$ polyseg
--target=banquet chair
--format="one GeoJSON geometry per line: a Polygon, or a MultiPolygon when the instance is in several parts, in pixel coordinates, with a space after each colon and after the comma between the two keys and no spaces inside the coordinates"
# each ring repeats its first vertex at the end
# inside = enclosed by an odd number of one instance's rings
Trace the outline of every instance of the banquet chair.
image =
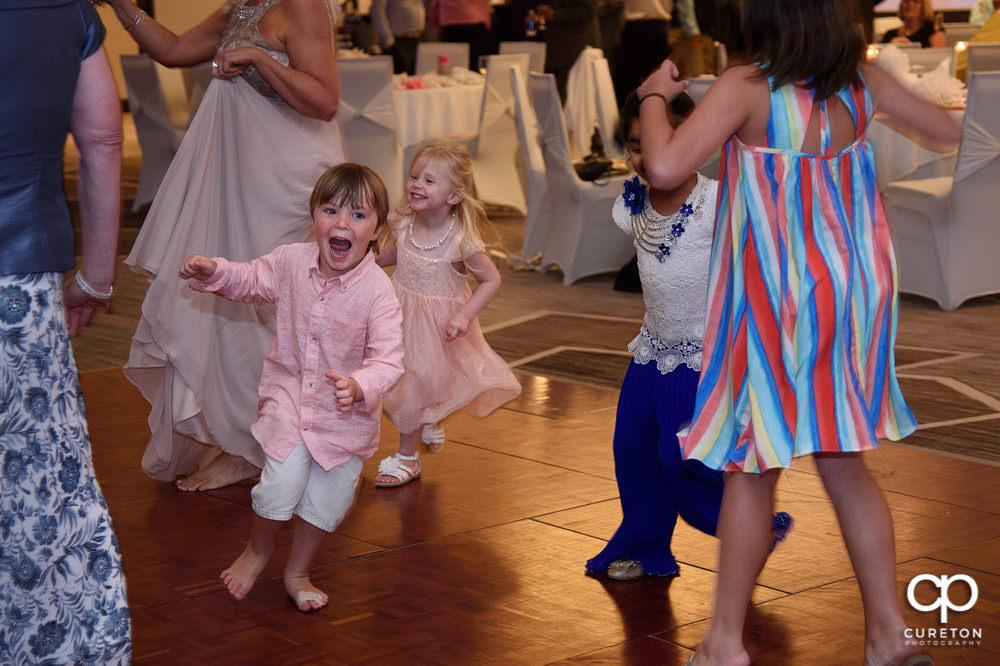
{"type": "Polygon", "coordinates": [[[579,178],[570,160],[568,138],[554,75],[531,73],[528,78],[528,87],[537,119],[551,202],[551,221],[544,240],[540,269],[555,264],[563,271],[563,284],[569,284],[585,276],[619,270],[635,253],[631,238],[616,227],[611,218],[612,206],[621,188],[621,179],[588,182],[579,178]]]}
{"type": "Polygon", "coordinates": [[[184,136],[188,122],[186,97],[181,80],[173,81],[173,74],[180,75],[159,65],[145,54],[121,54],[122,71],[126,86],[129,108],[135,125],[142,156],[139,180],[132,208],[133,213],[152,201],[169,166],[184,136]],[[178,84],[165,89],[163,85],[164,80],[178,84]]]}
{"type": "Polygon", "coordinates": [[[529,67],[529,54],[486,55],[486,74],[478,127],[475,133],[432,137],[404,149],[404,169],[408,166],[420,148],[433,141],[448,140],[465,145],[471,157],[479,198],[483,203],[510,209],[523,216],[527,210],[518,167],[518,146],[513,94],[511,88],[509,69],[518,69],[524,77],[529,67]]]}
{"type": "Polygon", "coordinates": [[[188,101],[189,116],[193,118],[207,89],[213,78],[212,71],[211,61],[207,61],[191,67],[182,69],[184,84],[187,91],[188,101]]]}
{"type": "Polygon", "coordinates": [[[967,75],[971,73],[1000,71],[1000,43],[996,44],[992,43],[969,43],[967,53],[967,75]]]}
{"type": "Polygon", "coordinates": [[[951,60],[949,73],[954,76],[956,64],[955,52],[953,48],[922,48],[907,50],[906,55],[910,63],[911,67],[918,66],[923,67],[925,72],[930,72],[936,68],[943,61],[950,58],[951,60]]]}
{"type": "Polygon", "coordinates": [[[381,176],[387,188],[391,202],[397,201],[403,194],[403,169],[402,152],[398,143],[396,127],[397,120],[393,104],[392,87],[393,66],[391,56],[376,56],[368,58],[344,59],[338,62],[341,94],[338,109],[335,117],[340,124],[344,137],[345,151],[349,160],[369,166],[381,176]]]}
{"type": "Polygon", "coordinates": [[[698,77],[689,79],[689,86],[686,91],[696,104],[699,103],[711,85],[715,82],[717,77],[713,76],[709,77],[698,77]]]}
{"type": "Polygon", "coordinates": [[[470,54],[469,44],[462,42],[418,42],[417,47],[415,69],[415,75],[419,76],[437,72],[439,56],[443,55],[448,56],[450,67],[462,67],[467,69],[471,66],[469,62],[470,54]]]}
{"type": "Polygon", "coordinates": [[[552,211],[544,159],[539,141],[537,120],[529,99],[524,75],[516,68],[511,68],[509,72],[514,101],[518,139],[524,163],[524,181],[523,185],[526,197],[526,216],[521,258],[527,264],[532,264],[535,258],[542,255],[551,221],[552,211]]]}
{"type": "Polygon", "coordinates": [[[1000,225],[996,224],[995,185],[1000,181],[1000,115],[995,110],[1000,107],[1000,71],[972,74],[968,86],[968,100],[962,128],[962,139],[953,176],[894,182],[885,189],[884,200],[898,263],[899,290],[933,299],[943,310],[952,311],[971,297],[1000,292],[1000,264],[995,256],[1000,245],[1000,225]]]}
{"type": "Polygon", "coordinates": [[[608,60],[605,57],[591,61],[597,118],[597,124],[599,133],[604,149],[604,156],[613,159],[622,159],[625,155],[625,148],[619,137],[618,127],[620,123],[618,106],[608,60]]]}
{"type": "Polygon", "coordinates": [[[529,66],[529,71],[539,73],[544,72],[545,61],[546,57],[546,43],[542,41],[501,41],[499,44],[499,54],[502,55],[522,53],[527,53],[530,59],[529,66]]]}
{"type": "Polygon", "coordinates": [[[981,29],[981,25],[976,25],[969,23],[944,23],[943,27],[946,39],[946,47],[953,48],[958,41],[967,41],[981,29]]]}
{"type": "Polygon", "coordinates": [[[567,77],[565,105],[564,106],[565,122],[568,133],[571,160],[577,161],[590,153],[591,140],[598,123],[596,95],[594,88],[594,79],[592,71],[592,62],[604,58],[603,52],[600,48],[586,47],[580,52],[567,77]]]}

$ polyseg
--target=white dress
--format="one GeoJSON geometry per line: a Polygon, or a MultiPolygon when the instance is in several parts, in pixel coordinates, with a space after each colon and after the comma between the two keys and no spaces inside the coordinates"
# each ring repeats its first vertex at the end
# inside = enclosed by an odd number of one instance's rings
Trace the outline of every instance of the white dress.
{"type": "MultiPolygon", "coordinates": [[[[243,262],[262,256],[279,245],[307,240],[311,226],[308,201],[315,181],[326,169],[345,160],[339,124],[304,117],[276,96],[265,97],[267,84],[253,71],[244,79],[212,81],[162,183],[126,264],[151,278],[125,372],[152,405],[149,420],[151,437],[141,464],[151,477],[168,481],[193,470],[206,450],[200,443],[214,444],[261,467],[264,453],[249,431],[257,416],[257,395],[263,357],[274,334],[273,307],[232,302],[190,289],[177,273],[185,257],[196,253],[243,262]]],[[[256,7],[236,6],[219,49],[243,44],[262,45],[255,21],[278,0],[270,0],[256,7]]],[[[278,61],[287,62],[287,55],[268,50],[278,61]]]]}

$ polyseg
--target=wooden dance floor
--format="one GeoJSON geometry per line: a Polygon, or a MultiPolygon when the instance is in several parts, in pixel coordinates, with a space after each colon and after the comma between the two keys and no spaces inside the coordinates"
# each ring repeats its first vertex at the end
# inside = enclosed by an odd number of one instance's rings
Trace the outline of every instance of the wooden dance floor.
{"type": "MultiPolygon", "coordinates": [[[[599,551],[621,520],[611,452],[616,389],[629,359],[624,347],[637,329],[643,310],[639,295],[613,292],[608,275],[561,287],[558,273],[516,272],[504,264],[502,292],[481,317],[490,342],[516,369],[525,389],[522,397],[482,421],[458,414],[446,421],[447,444],[437,456],[423,452],[424,478],[402,488],[378,491],[371,485],[379,459],[395,450],[395,430],[385,420],[380,451],[366,463],[353,511],[318,554],[312,579],[331,596],[329,606],[315,613],[301,614],[286,597],[279,577],[291,536],[284,531],[273,561],[244,602],[232,600],[217,577],[246,543],[251,519],[249,483],[211,492],[185,493],[143,475],[139,463],[147,438],[147,404],[120,372],[145,285],[123,266],[116,314],[101,316],[76,344],[97,472],[110,507],[125,563],[136,664],[683,664],[700,640],[710,612],[717,542],[679,521],[672,547],[682,571],[678,577],[619,582],[585,574],[584,562],[599,551]]],[[[1000,322],[1000,298],[980,298],[954,313],[942,313],[921,299],[903,298],[898,351],[902,387],[923,428],[903,445],[886,445],[866,459],[891,508],[896,527],[898,587],[908,625],[927,638],[929,630],[949,632],[945,639],[925,638],[938,664],[1000,664],[1000,374],[996,335],[1000,322]],[[975,604],[966,612],[921,612],[905,601],[908,583],[919,574],[972,577],[979,593],[975,604]]],[[[797,521],[787,541],[772,555],[758,581],[745,641],[757,664],[862,664],[864,653],[863,620],[859,594],[831,506],[809,459],[785,473],[777,489],[777,504],[797,521]]],[[[927,606],[941,599],[941,591],[925,581],[914,590],[917,602],[927,606]]],[[[522,219],[499,220],[509,245],[517,250],[522,219]]],[[[966,605],[971,588],[958,581],[947,594],[953,607],[966,605]]]]}

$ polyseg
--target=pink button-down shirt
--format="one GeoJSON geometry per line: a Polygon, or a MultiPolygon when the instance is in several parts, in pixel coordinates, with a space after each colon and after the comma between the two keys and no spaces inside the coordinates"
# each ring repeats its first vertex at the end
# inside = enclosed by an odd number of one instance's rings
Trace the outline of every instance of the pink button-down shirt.
{"type": "Polygon", "coordinates": [[[213,292],[235,301],[276,303],[277,333],[264,359],[259,391],[259,418],[250,429],[267,455],[282,462],[300,441],[304,441],[314,460],[327,471],[355,456],[368,459],[378,446],[382,396],[394,387],[403,373],[402,313],[390,280],[369,252],[355,268],[336,278],[326,279],[318,269],[318,248],[314,242],[281,246],[267,255],[244,264],[217,258],[217,272],[207,281],[192,280],[190,284],[195,290],[213,292]],[[330,369],[353,377],[361,387],[365,399],[347,412],[337,411],[332,381],[324,375],[330,369]]]}

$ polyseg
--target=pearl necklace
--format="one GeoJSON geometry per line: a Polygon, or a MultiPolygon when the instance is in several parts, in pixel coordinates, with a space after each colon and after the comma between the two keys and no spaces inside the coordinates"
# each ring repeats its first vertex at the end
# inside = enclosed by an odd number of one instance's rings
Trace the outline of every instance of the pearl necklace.
{"type": "Polygon", "coordinates": [[[409,239],[412,245],[416,248],[423,251],[430,251],[442,245],[449,236],[456,222],[456,216],[453,211],[451,218],[451,221],[444,235],[434,243],[424,246],[417,243],[414,238],[413,220],[412,219],[409,225],[409,239]]]}

